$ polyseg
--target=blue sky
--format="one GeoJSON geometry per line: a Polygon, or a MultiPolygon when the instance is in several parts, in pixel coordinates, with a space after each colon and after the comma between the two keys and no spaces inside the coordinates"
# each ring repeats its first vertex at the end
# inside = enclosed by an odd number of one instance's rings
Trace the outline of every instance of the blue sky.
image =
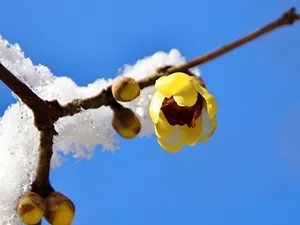
{"type": "MultiPolygon", "coordinates": [[[[71,159],[61,167],[53,171],[51,179],[55,188],[69,196],[78,207],[73,225],[87,224],[92,225],[166,225],[266,225],[299,224],[300,191],[300,145],[298,128],[300,124],[299,114],[300,110],[300,76],[299,51],[300,23],[292,27],[283,28],[201,67],[202,76],[219,103],[218,120],[220,125],[210,142],[191,148],[185,147],[180,153],[172,155],[160,149],[154,137],[121,142],[121,150],[113,153],[97,151],[91,160],[78,162],[71,159]]],[[[0,34],[11,43],[19,43],[27,56],[31,58],[35,64],[40,63],[49,67],[55,75],[68,75],[80,85],[85,85],[100,77],[114,77],[118,68],[127,63],[133,64],[137,60],[161,50],[167,51],[177,47],[186,58],[190,59],[213,49],[247,33],[276,18],[291,6],[300,7],[299,0],[204,1],[190,0],[141,1],[133,0],[122,1],[68,0],[63,1],[11,0],[1,3],[0,34]]],[[[8,89],[0,84],[1,103],[0,108],[1,114],[13,100],[8,89]]]]}

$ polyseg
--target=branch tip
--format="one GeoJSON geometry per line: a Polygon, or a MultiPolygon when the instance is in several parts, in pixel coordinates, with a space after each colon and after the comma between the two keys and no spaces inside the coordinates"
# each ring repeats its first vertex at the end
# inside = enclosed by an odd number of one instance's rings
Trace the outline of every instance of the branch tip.
{"type": "Polygon", "coordinates": [[[300,14],[298,14],[296,13],[296,9],[297,8],[293,7],[292,8],[283,14],[281,19],[284,23],[292,25],[293,24],[298,20],[300,20],[300,14]]]}

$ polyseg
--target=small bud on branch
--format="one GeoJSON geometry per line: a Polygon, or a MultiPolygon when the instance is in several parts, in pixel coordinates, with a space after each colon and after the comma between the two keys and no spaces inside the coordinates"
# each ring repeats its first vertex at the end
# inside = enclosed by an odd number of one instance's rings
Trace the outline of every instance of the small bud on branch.
{"type": "Polygon", "coordinates": [[[75,211],[75,206],[73,202],[67,197],[61,193],[59,192],[52,192],[46,199],[46,209],[45,218],[49,224],[56,225],[71,225],[74,217],[75,211]]]}
{"type": "Polygon", "coordinates": [[[126,108],[119,104],[115,104],[110,106],[113,111],[113,113],[112,126],[118,134],[122,137],[126,139],[131,139],[137,136],[139,133],[141,129],[141,124],[138,118],[132,110],[128,108],[126,108]]]}
{"type": "Polygon", "coordinates": [[[140,94],[140,88],[138,84],[133,78],[123,76],[125,77],[119,77],[114,80],[112,86],[112,94],[114,98],[118,101],[124,102],[128,102],[133,100],[137,98],[140,94]]]}
{"type": "Polygon", "coordinates": [[[22,222],[29,225],[33,225],[39,223],[42,219],[45,213],[46,209],[46,203],[44,199],[39,195],[33,192],[27,192],[22,196],[21,196],[18,202],[17,207],[17,211],[20,218],[22,222]]]}

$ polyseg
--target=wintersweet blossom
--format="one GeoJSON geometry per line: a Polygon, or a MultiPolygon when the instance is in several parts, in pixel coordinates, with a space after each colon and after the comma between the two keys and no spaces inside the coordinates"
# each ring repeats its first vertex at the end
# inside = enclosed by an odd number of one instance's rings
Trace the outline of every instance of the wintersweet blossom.
{"type": "Polygon", "coordinates": [[[217,103],[215,98],[206,89],[204,83],[198,78],[181,72],[177,72],[168,76],[164,76],[158,79],[155,84],[155,88],[156,90],[151,99],[149,106],[149,114],[151,119],[154,124],[155,132],[159,145],[168,152],[173,153],[178,152],[186,144],[193,147],[198,142],[206,142],[213,134],[217,125],[216,115],[217,109],[217,103]]]}

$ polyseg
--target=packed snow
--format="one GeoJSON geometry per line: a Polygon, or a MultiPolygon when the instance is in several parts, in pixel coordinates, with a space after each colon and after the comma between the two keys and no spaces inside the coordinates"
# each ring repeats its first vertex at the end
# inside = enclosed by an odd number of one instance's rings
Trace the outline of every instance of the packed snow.
{"type": "MultiPolygon", "coordinates": [[[[16,202],[18,197],[28,189],[30,182],[34,179],[38,153],[38,132],[33,124],[33,119],[31,111],[14,95],[16,99],[16,103],[10,105],[0,118],[0,144],[1,148],[0,167],[0,225],[16,225],[20,223],[15,211],[16,202]]],[[[105,106],[95,110],[89,110],[73,116],[60,119],[55,126],[59,134],[54,141],[54,155],[52,159],[52,168],[63,164],[63,155],[70,154],[76,158],[87,159],[91,157],[96,146],[100,146],[104,150],[115,150],[119,148],[118,139],[111,125],[112,111],[105,106]]],[[[0,62],[16,76],[34,90],[38,95],[47,100],[56,99],[62,104],[68,103],[75,98],[84,98],[95,94],[112,82],[113,80],[99,79],[85,87],[77,86],[75,82],[69,77],[60,77],[56,76],[46,67],[42,65],[34,65],[30,59],[25,57],[23,52],[18,44],[11,44],[0,36],[0,62]]],[[[173,48],[170,52],[157,52],[151,56],[138,60],[135,65],[126,65],[116,73],[116,76],[128,76],[138,79],[143,78],[152,73],[159,67],[165,65],[179,65],[185,62],[179,51],[173,48]]],[[[137,99],[125,105],[135,111],[141,120],[142,129],[138,137],[148,137],[152,135],[153,131],[153,125],[148,115],[148,108],[149,100],[154,90],[152,86],[143,90],[137,99]]],[[[199,75],[198,69],[192,71],[199,75]]]]}

